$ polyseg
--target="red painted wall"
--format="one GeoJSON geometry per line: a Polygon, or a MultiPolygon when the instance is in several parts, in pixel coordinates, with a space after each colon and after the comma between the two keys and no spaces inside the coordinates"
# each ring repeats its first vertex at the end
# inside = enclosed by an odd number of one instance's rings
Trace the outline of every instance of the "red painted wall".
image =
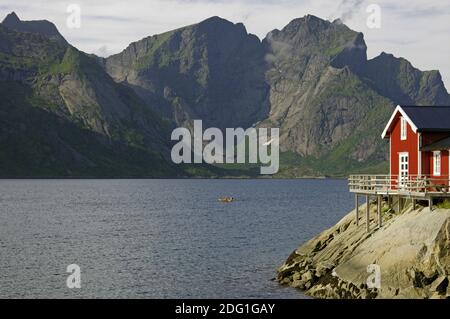
{"type": "Polygon", "coordinates": [[[400,114],[398,113],[395,118],[392,125],[392,130],[390,134],[390,159],[391,175],[393,175],[393,178],[397,178],[399,171],[399,152],[408,152],[408,175],[414,175],[418,174],[418,135],[412,130],[411,126],[407,122],[407,136],[406,140],[401,140],[400,135],[400,114]]]}
{"type": "Polygon", "coordinates": [[[432,176],[432,178],[441,179],[448,179],[449,171],[449,154],[448,150],[442,150],[441,153],[441,171],[440,176],[433,175],[434,171],[434,167],[433,152],[424,152],[425,158],[426,164],[427,162],[428,170],[425,172],[424,170],[423,174],[428,174],[432,176]]]}
{"type": "Polygon", "coordinates": [[[430,175],[430,174],[432,171],[432,159],[429,157],[432,156],[432,152],[422,152],[422,170],[421,174],[426,175],[430,175]]]}
{"type": "MultiPolygon", "coordinates": [[[[390,168],[392,177],[397,179],[399,172],[399,153],[404,152],[408,152],[408,162],[409,160],[408,174],[413,175],[420,174],[429,175],[437,179],[446,179],[447,181],[450,172],[449,167],[450,155],[448,150],[441,150],[441,174],[438,176],[433,175],[434,168],[433,157],[433,152],[429,151],[425,152],[421,152],[421,172],[418,172],[419,163],[418,162],[418,153],[419,147],[418,134],[415,134],[408,122],[407,125],[407,140],[401,140],[400,135],[400,114],[397,114],[393,122],[390,137],[390,168]]],[[[421,133],[422,146],[432,143],[448,136],[448,133],[421,133]]]]}
{"type": "MultiPolygon", "coordinates": [[[[430,175],[434,178],[448,179],[449,171],[449,154],[448,150],[441,150],[441,172],[440,176],[436,176],[432,173],[434,172],[433,152],[422,152],[422,174],[430,175]]],[[[442,139],[448,137],[448,133],[433,132],[435,133],[422,133],[422,147],[432,143],[442,139]]]]}

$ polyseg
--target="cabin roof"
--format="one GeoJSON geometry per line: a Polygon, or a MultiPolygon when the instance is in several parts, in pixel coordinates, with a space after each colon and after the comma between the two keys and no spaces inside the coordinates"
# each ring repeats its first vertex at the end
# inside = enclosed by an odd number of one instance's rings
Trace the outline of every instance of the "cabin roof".
{"type": "Polygon", "coordinates": [[[446,137],[433,143],[420,147],[420,150],[423,151],[436,151],[446,149],[450,149],[450,137],[446,137]]]}
{"type": "Polygon", "coordinates": [[[415,124],[419,131],[438,131],[442,130],[446,131],[450,130],[450,106],[403,106],[402,108],[409,117],[415,124]]]}
{"type": "Polygon", "coordinates": [[[414,132],[443,132],[450,131],[450,106],[400,106],[399,104],[393,113],[382,135],[382,138],[386,138],[397,113],[400,112],[402,116],[406,119],[411,126],[414,132]]]}

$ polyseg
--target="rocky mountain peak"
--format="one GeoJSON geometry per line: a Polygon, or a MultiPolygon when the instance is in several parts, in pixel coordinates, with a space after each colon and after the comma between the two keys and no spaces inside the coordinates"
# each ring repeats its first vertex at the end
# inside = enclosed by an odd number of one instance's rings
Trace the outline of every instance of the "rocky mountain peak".
{"type": "Polygon", "coordinates": [[[284,31],[297,31],[301,28],[314,32],[317,31],[327,28],[331,26],[330,22],[322,19],[313,15],[306,15],[306,16],[292,20],[283,30],[284,31]]]}
{"type": "Polygon", "coordinates": [[[66,44],[68,43],[64,38],[59,32],[55,25],[47,20],[43,20],[23,21],[19,18],[15,12],[9,13],[2,22],[2,25],[8,28],[18,31],[22,32],[37,33],[45,36],[51,40],[66,44]]]}
{"type": "MultiPolygon", "coordinates": [[[[347,66],[353,71],[360,70],[362,66],[367,60],[367,47],[365,43],[363,34],[354,31],[350,29],[345,25],[338,21],[331,22],[312,15],[307,16],[293,20],[281,30],[272,30],[263,41],[269,52],[269,62],[276,62],[279,67],[287,64],[282,61],[296,60],[299,63],[296,72],[303,73],[307,67],[306,63],[315,68],[317,73],[318,68],[323,68],[330,64],[334,67],[341,69],[347,66]]],[[[287,68],[292,68],[292,65],[287,68]]]]}
{"type": "Polygon", "coordinates": [[[3,25],[8,26],[15,25],[21,22],[20,21],[20,20],[16,13],[13,11],[6,16],[2,22],[3,25]]]}
{"type": "MultiPolygon", "coordinates": [[[[233,34],[233,37],[240,39],[249,36],[245,26],[241,23],[234,23],[232,22],[217,16],[214,16],[194,25],[194,29],[201,32],[199,34],[205,34],[219,40],[226,38],[226,35],[233,34]]],[[[250,35],[256,39],[258,38],[256,36],[250,35]]]]}
{"type": "Polygon", "coordinates": [[[267,35],[266,41],[270,43],[272,41],[281,41],[287,43],[296,47],[304,53],[308,53],[308,51],[312,51],[326,55],[336,55],[345,47],[354,47],[359,46],[364,49],[366,46],[362,35],[350,29],[345,25],[341,23],[331,23],[331,22],[312,15],[306,15],[305,17],[294,19],[281,30],[274,30],[267,35]]]}
{"type": "Polygon", "coordinates": [[[208,26],[206,25],[212,26],[216,25],[227,26],[234,26],[235,24],[230,21],[227,20],[218,16],[213,16],[211,17],[206,19],[198,23],[197,25],[202,26],[208,26]]]}

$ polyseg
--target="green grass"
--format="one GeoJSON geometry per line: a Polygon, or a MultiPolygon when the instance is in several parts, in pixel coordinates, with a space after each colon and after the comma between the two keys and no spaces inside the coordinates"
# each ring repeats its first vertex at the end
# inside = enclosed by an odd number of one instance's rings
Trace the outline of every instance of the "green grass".
{"type": "Polygon", "coordinates": [[[445,209],[450,209],[450,201],[449,199],[445,199],[441,202],[436,204],[437,209],[438,208],[445,209]]]}

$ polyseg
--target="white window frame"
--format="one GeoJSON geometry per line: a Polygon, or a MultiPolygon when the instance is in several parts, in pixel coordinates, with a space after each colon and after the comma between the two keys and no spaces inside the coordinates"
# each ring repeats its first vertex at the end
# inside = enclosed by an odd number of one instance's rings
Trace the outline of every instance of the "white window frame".
{"type": "Polygon", "coordinates": [[[407,138],[407,121],[402,115],[400,118],[400,136],[401,140],[406,140],[407,138]]]}
{"type": "Polygon", "coordinates": [[[433,151],[433,175],[438,176],[442,175],[441,174],[442,163],[442,159],[441,152],[439,151],[433,151]]]}

